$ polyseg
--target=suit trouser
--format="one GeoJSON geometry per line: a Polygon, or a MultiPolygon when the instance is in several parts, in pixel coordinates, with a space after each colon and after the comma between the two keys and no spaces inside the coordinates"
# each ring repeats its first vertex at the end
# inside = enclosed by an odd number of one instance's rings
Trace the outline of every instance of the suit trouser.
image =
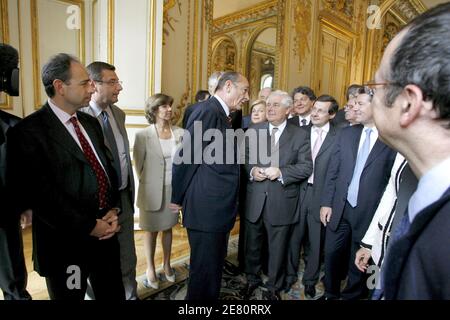
{"type": "Polygon", "coordinates": [[[117,235],[107,240],[90,239],[85,258],[81,261],[75,261],[69,266],[68,264],[57,266],[46,278],[47,287],[49,294],[51,300],[83,300],[87,289],[87,278],[89,277],[90,281],[96,300],[125,300],[125,295],[120,266],[120,259],[119,244],[117,240],[117,235]],[[69,269],[70,266],[75,266],[78,269],[69,269]]]}
{"type": "Polygon", "coordinates": [[[190,259],[189,276],[186,300],[219,300],[222,276],[222,272],[227,248],[227,236],[228,232],[204,232],[187,228],[188,238],[191,250],[190,259]]]}
{"type": "Polygon", "coordinates": [[[305,270],[303,275],[302,282],[305,285],[314,285],[318,282],[320,270],[321,238],[322,228],[321,223],[317,221],[313,214],[319,214],[310,210],[312,202],[313,187],[308,184],[301,208],[300,222],[294,225],[290,241],[289,240],[287,271],[286,281],[287,285],[291,285],[296,282],[298,277],[297,274],[299,268],[301,248],[304,247],[306,252],[305,270]],[[308,240],[309,246],[305,246],[306,239],[308,240]]]}
{"type": "MultiPolygon", "coordinates": [[[[121,228],[117,235],[120,247],[120,258],[123,283],[127,300],[134,300],[138,298],[137,295],[136,269],[137,259],[135,247],[134,230],[134,226],[133,205],[130,201],[130,194],[129,187],[128,187],[120,192],[122,214],[119,215],[119,224],[121,228]]],[[[95,296],[93,292],[89,281],[88,280],[87,295],[87,299],[95,299],[95,296]]]]}
{"type": "Polygon", "coordinates": [[[367,276],[358,270],[354,263],[355,256],[360,247],[360,243],[352,240],[352,228],[350,220],[355,214],[355,210],[346,202],[342,218],[335,232],[328,228],[326,229],[325,246],[325,276],[324,280],[325,288],[325,294],[327,298],[335,299],[341,296],[344,299],[357,299],[363,297],[368,291],[365,281],[367,276]],[[342,269],[348,264],[347,282],[346,287],[340,295],[340,283],[342,276],[342,269]]]}
{"type": "Polygon", "coordinates": [[[245,265],[245,273],[250,284],[255,284],[260,282],[259,273],[262,269],[263,258],[262,254],[264,238],[264,231],[267,230],[268,256],[268,278],[267,286],[270,291],[278,291],[283,288],[285,276],[285,264],[287,252],[287,243],[291,228],[291,225],[273,226],[265,220],[266,212],[265,206],[261,216],[254,224],[246,219],[245,255],[246,260],[245,265]]]}
{"type": "Polygon", "coordinates": [[[32,298],[26,290],[27,280],[27,273],[24,256],[22,235],[20,225],[18,224],[11,227],[0,228],[0,284],[5,300],[29,300],[32,298]]]}

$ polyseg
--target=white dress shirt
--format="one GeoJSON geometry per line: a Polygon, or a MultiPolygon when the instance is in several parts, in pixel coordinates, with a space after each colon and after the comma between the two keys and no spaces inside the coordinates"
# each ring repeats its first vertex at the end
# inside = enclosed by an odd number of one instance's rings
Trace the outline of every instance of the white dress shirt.
{"type": "Polygon", "coordinates": [[[225,102],[217,95],[213,96],[218,100],[227,116],[229,116],[230,112],[229,108],[225,102]]]}
{"type": "MultiPolygon", "coordinates": [[[[74,127],[70,120],[73,117],[77,118],[77,114],[71,115],[67,113],[55,105],[51,99],[48,99],[48,103],[51,109],[67,130],[80,148],[83,153],[84,153],[80,142],[77,135],[74,127]]],[[[89,136],[83,127],[80,121],[78,121],[79,126],[81,131],[85,137],[94,153],[98,161],[102,167],[106,175],[106,171],[91,141],[89,136]]]]}
{"type": "MultiPolygon", "coordinates": [[[[275,134],[275,144],[277,144],[283,132],[286,127],[287,123],[286,119],[283,123],[278,126],[276,126],[278,129],[276,133],[275,134]]],[[[269,123],[269,135],[273,134],[272,133],[272,131],[275,126],[273,124],[269,123]]]]}
{"type": "Polygon", "coordinates": [[[311,120],[311,118],[310,120],[311,116],[310,114],[306,116],[303,116],[299,115],[299,125],[302,126],[303,126],[302,121],[304,119],[306,120],[306,124],[304,125],[309,125],[311,120]]]}

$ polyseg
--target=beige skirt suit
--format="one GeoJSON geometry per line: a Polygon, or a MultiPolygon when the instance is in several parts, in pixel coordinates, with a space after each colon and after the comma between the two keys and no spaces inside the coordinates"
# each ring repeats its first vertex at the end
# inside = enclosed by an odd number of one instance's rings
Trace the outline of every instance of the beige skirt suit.
{"type": "Polygon", "coordinates": [[[170,157],[180,145],[184,130],[175,126],[172,127],[172,136],[171,141],[163,140],[160,141],[155,124],[152,124],[148,127],[138,132],[137,131],[133,152],[135,167],[139,182],[137,197],[137,204],[140,214],[139,225],[142,230],[153,232],[168,230],[177,224],[178,214],[173,212],[168,208],[171,198],[171,166],[172,162],[170,157]],[[170,151],[168,148],[169,144],[171,146],[170,151]]]}

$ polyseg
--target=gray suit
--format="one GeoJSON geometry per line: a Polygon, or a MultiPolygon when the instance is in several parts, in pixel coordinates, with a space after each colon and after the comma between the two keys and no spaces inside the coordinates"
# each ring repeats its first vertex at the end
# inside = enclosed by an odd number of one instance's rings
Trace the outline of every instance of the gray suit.
{"type": "MultiPolygon", "coordinates": [[[[119,222],[121,229],[118,234],[118,238],[120,246],[121,266],[123,281],[127,300],[132,300],[137,298],[136,268],[137,260],[135,249],[134,232],[134,207],[135,187],[130,155],[130,149],[129,142],[125,126],[125,114],[118,106],[112,105],[110,107],[116,124],[123,138],[128,172],[128,184],[125,189],[120,190],[120,204],[121,212],[119,216],[119,222]]],[[[97,118],[95,110],[90,106],[80,110],[96,118],[103,129],[103,123],[99,115],[97,118]]],[[[106,138],[104,143],[112,153],[112,150],[106,138]]],[[[88,295],[92,298],[92,291],[88,289],[88,295]]]]}
{"type": "MultiPolygon", "coordinates": [[[[297,273],[299,266],[300,253],[302,244],[308,239],[307,261],[302,281],[306,285],[315,285],[318,280],[320,268],[320,254],[322,233],[322,229],[320,219],[320,201],[325,182],[325,178],[328,166],[331,160],[332,148],[337,136],[338,131],[330,122],[330,128],[321,146],[314,163],[314,178],[313,185],[309,184],[307,179],[303,181],[300,188],[299,208],[300,212],[300,221],[294,226],[289,244],[286,282],[288,287],[297,281],[297,273]]],[[[307,127],[310,134],[313,127],[307,127]]]]}
{"type": "MultiPolygon", "coordinates": [[[[269,261],[268,272],[269,280],[267,285],[270,290],[277,291],[282,288],[285,274],[284,266],[286,259],[288,237],[291,225],[298,221],[298,206],[300,182],[309,177],[312,172],[312,166],[311,153],[308,132],[288,123],[281,135],[278,143],[279,157],[279,168],[282,174],[283,183],[277,180],[265,180],[261,182],[249,181],[247,188],[245,219],[246,236],[245,241],[245,270],[250,283],[259,281],[257,275],[261,268],[261,255],[264,227],[267,231],[269,250],[269,261]]],[[[252,130],[262,130],[267,141],[270,146],[269,123],[261,123],[247,130],[247,135],[252,130]]],[[[261,159],[258,156],[258,164],[249,164],[249,146],[246,146],[246,172],[248,177],[254,167],[269,167],[261,163],[261,159]]]]}

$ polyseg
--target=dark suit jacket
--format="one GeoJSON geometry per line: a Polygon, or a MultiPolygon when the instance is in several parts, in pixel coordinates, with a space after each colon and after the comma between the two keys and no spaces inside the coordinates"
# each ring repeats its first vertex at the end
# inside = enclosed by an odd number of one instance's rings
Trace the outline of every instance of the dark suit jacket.
{"type": "MultiPolygon", "coordinates": [[[[289,123],[294,125],[298,127],[301,127],[300,124],[299,116],[295,116],[287,120],[288,122],[289,123]]],[[[312,126],[311,120],[306,126],[312,126]]],[[[304,125],[303,127],[305,127],[304,125]]]]}
{"type": "Polygon", "coordinates": [[[349,126],[350,123],[345,119],[345,113],[344,109],[340,109],[336,114],[336,116],[330,121],[337,129],[341,129],[345,127],[349,126]]]}
{"type": "Polygon", "coordinates": [[[242,129],[246,129],[250,126],[251,122],[251,115],[247,115],[242,117],[242,129]]]}
{"type": "MultiPolygon", "coordinates": [[[[309,135],[307,131],[288,123],[285,128],[278,142],[279,158],[279,166],[284,184],[277,180],[271,181],[267,179],[261,182],[249,181],[247,186],[246,213],[245,218],[254,223],[258,220],[262,213],[265,205],[268,213],[267,220],[272,225],[286,225],[293,224],[299,221],[299,214],[297,209],[300,190],[300,184],[303,180],[308,178],[312,172],[312,164],[310,142],[309,135]]],[[[260,142],[258,132],[258,146],[262,143],[266,143],[270,144],[269,123],[261,123],[253,126],[247,130],[246,135],[251,134],[252,130],[263,130],[266,141],[260,142]]],[[[247,143],[246,150],[246,171],[247,177],[250,177],[250,172],[255,166],[260,167],[269,167],[270,165],[261,163],[259,156],[257,165],[248,162],[252,159],[249,155],[251,146],[247,143]]]]}
{"type": "MultiPolygon", "coordinates": [[[[236,160],[234,164],[226,164],[224,158],[222,164],[214,163],[209,165],[203,161],[199,164],[194,163],[193,158],[195,154],[199,155],[210,154],[216,146],[210,141],[201,142],[194,150],[196,139],[201,141],[207,129],[218,129],[225,138],[226,130],[231,128],[224,111],[217,98],[213,97],[196,105],[187,122],[187,132],[192,138],[192,146],[187,145],[187,135],[184,136],[180,156],[182,157],[186,149],[191,148],[191,164],[184,163],[180,164],[174,163],[172,175],[172,203],[183,205],[184,219],[183,223],[187,228],[207,232],[229,232],[234,225],[237,209],[237,204],[239,185],[239,166],[236,160]],[[195,137],[194,132],[194,121],[200,121],[202,125],[202,137],[195,137]]],[[[223,154],[226,155],[226,143],[223,143],[223,154]]]]}
{"type": "MultiPolygon", "coordinates": [[[[320,203],[323,189],[324,189],[326,174],[330,161],[334,161],[331,156],[332,156],[333,146],[337,138],[337,130],[330,122],[330,129],[316,157],[314,165],[314,178],[312,196],[312,202],[310,205],[310,209],[316,221],[320,223],[320,203]]],[[[304,201],[304,198],[306,194],[308,179],[307,179],[302,182],[301,186],[300,201],[301,205],[304,201]]],[[[311,137],[312,127],[308,127],[309,136],[311,137]]]]}
{"type": "Polygon", "coordinates": [[[195,106],[199,104],[198,103],[190,105],[185,109],[182,122],[182,126],[185,130],[189,118],[193,111],[195,106]]]}
{"type": "MultiPolygon", "coordinates": [[[[126,116],[125,112],[115,105],[111,105],[110,107],[117,125],[117,126],[124,141],[124,146],[126,154],[126,160],[128,164],[128,186],[123,190],[127,190],[128,198],[129,202],[126,204],[121,203],[121,212],[127,214],[134,214],[135,185],[134,178],[131,159],[129,150],[130,148],[128,136],[125,124],[126,116]]],[[[83,108],[80,110],[95,117],[95,113],[94,109],[90,106],[83,108]]],[[[105,138],[104,142],[109,151],[112,152],[107,139],[105,138]]],[[[102,126],[102,121],[99,117],[97,119],[102,126]]]]}
{"type": "MultiPolygon", "coordinates": [[[[19,213],[28,208],[33,209],[33,258],[36,270],[42,276],[48,276],[57,268],[77,263],[85,263],[85,257],[91,242],[99,240],[89,235],[96,225],[96,220],[104,215],[99,212],[98,188],[96,177],[82,150],[47,104],[39,110],[27,117],[8,132],[8,169],[7,182],[17,196],[14,209],[19,213]]],[[[115,172],[111,164],[112,158],[105,146],[101,128],[96,119],[79,111],[76,116],[88,134],[112,184],[111,193],[113,203],[117,203],[117,186],[115,172]]]]}
{"type": "Polygon", "coordinates": [[[1,205],[0,212],[0,227],[11,220],[15,220],[8,208],[10,196],[7,195],[6,182],[6,149],[7,131],[21,120],[20,118],[0,110],[0,201],[1,205]]]}
{"type": "Polygon", "coordinates": [[[383,266],[384,284],[384,295],[386,299],[405,299],[450,300],[450,278],[449,274],[450,258],[450,220],[449,216],[450,208],[450,188],[439,200],[422,210],[415,218],[404,236],[391,244],[386,260],[383,266]]]}
{"type": "MultiPolygon", "coordinates": [[[[328,168],[324,188],[322,195],[321,206],[332,207],[332,214],[330,222],[327,226],[333,231],[337,229],[342,217],[344,207],[346,202],[348,189],[352,178],[357,156],[359,143],[363,127],[361,124],[341,129],[337,140],[333,149],[332,159],[328,168]]],[[[370,223],[389,179],[392,166],[395,159],[396,153],[378,139],[372,149],[367,160],[360,179],[360,185],[358,195],[358,204],[355,210],[355,214],[350,222],[352,226],[353,241],[360,242],[370,223]]]]}

